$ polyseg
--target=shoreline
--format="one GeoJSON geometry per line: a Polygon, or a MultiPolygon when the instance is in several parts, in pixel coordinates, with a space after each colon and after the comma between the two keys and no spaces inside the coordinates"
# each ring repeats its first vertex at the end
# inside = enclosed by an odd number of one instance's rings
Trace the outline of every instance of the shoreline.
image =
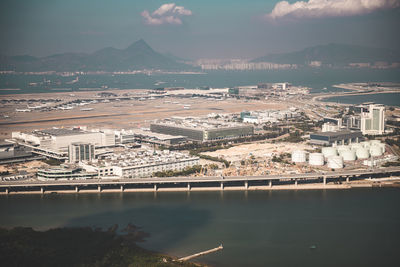
{"type": "Polygon", "coordinates": [[[68,262],[68,266],[108,266],[116,264],[118,266],[131,266],[132,264],[136,266],[169,266],[173,267],[184,266],[190,267],[201,266],[205,267],[208,265],[179,259],[178,257],[145,248],[137,243],[144,241],[150,234],[139,230],[141,228],[129,223],[124,230],[118,232],[118,225],[111,226],[110,228],[97,228],[93,226],[86,227],[82,226],[78,227],[62,227],[50,228],[43,230],[37,230],[33,227],[21,227],[15,226],[10,228],[4,227],[0,227],[0,236],[4,245],[0,247],[0,252],[2,255],[2,262],[7,266],[54,266],[54,262],[68,262]],[[17,259],[14,258],[16,254],[22,255],[17,259]],[[92,243],[93,237],[99,242],[92,243]],[[85,255],[80,253],[81,250],[85,250],[85,255]],[[36,249],[36,253],[32,253],[32,248],[36,249]],[[62,255],[58,251],[65,251],[62,255]],[[72,242],[67,242],[64,240],[72,240],[72,242]]]}
{"type": "Polygon", "coordinates": [[[287,191],[310,190],[347,190],[355,188],[375,188],[390,187],[395,188],[400,187],[400,177],[388,178],[360,180],[347,182],[343,182],[342,184],[329,183],[325,185],[321,183],[316,183],[292,185],[275,185],[271,187],[267,185],[265,186],[249,186],[248,188],[242,187],[224,187],[222,191],[220,187],[193,187],[189,190],[186,188],[159,188],[155,190],[151,188],[141,189],[126,189],[122,191],[119,189],[110,189],[99,191],[95,189],[89,190],[81,190],[77,192],[72,190],[60,190],[58,191],[50,190],[42,192],[38,191],[26,192],[28,191],[18,192],[0,192],[0,195],[8,196],[9,195],[37,195],[70,194],[100,194],[109,193],[107,194],[116,193],[120,194],[127,193],[142,193],[175,192],[213,192],[217,191],[221,192],[228,191],[287,191]]]}

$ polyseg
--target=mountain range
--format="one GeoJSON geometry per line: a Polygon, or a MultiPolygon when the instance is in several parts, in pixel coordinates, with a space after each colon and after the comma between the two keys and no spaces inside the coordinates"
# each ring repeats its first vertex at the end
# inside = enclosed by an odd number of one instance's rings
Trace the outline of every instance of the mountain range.
{"type": "Polygon", "coordinates": [[[0,56],[0,70],[31,71],[121,71],[134,70],[153,69],[172,70],[193,69],[192,66],[179,62],[172,57],[161,54],[155,51],[142,39],[137,41],[125,49],[118,49],[111,47],[102,49],[90,54],[82,53],[65,53],[53,55],[45,57],[35,57],[27,55],[19,56],[0,56]]]}
{"type": "Polygon", "coordinates": [[[254,59],[252,62],[269,62],[285,64],[293,64],[306,65],[313,61],[319,61],[323,64],[327,64],[335,66],[340,66],[347,65],[350,63],[372,63],[382,61],[390,63],[396,62],[400,62],[400,54],[392,50],[383,48],[376,48],[363,46],[339,44],[330,43],[332,44],[313,46],[299,51],[288,53],[272,54],[254,59]]]}
{"type": "MultiPolygon", "coordinates": [[[[185,63],[186,61],[170,54],[162,54],[155,51],[142,39],[137,41],[125,49],[118,49],[111,47],[104,48],[93,53],[65,53],[53,55],[45,57],[35,57],[27,55],[17,56],[0,56],[0,70],[11,70],[23,72],[56,71],[122,71],[152,69],[157,69],[169,71],[174,70],[198,70],[193,65],[185,63]]],[[[313,61],[320,61],[322,65],[335,66],[346,66],[350,63],[372,63],[382,61],[390,63],[396,62],[400,62],[400,54],[392,50],[381,48],[375,48],[363,46],[336,44],[329,44],[310,47],[299,51],[287,53],[272,54],[254,59],[250,62],[268,62],[284,64],[290,64],[307,65],[313,61]]]]}

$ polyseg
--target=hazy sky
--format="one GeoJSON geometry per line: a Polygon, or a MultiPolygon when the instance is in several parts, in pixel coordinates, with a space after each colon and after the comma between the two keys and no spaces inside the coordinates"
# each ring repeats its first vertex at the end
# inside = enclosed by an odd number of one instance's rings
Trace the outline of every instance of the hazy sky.
{"type": "Polygon", "coordinates": [[[162,52],[170,52],[183,58],[252,58],[270,53],[294,51],[313,45],[333,43],[357,44],[389,48],[400,50],[400,0],[315,0],[293,1],[261,0],[182,0],[172,1],[150,0],[1,0],[0,5],[0,54],[12,55],[23,54],[42,56],[66,52],[92,52],[105,47],[125,48],[138,39],[143,38],[156,50],[162,52]]]}

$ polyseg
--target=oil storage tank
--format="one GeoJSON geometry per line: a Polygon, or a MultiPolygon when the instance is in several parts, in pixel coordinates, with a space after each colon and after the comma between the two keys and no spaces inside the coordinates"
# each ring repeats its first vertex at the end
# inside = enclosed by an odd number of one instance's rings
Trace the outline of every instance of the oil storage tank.
{"type": "Polygon", "coordinates": [[[365,148],[358,148],[356,151],[356,155],[358,159],[367,159],[369,156],[369,149],[365,148]]]}
{"type": "Polygon", "coordinates": [[[331,156],[336,156],[337,154],[337,149],[334,147],[323,147],[322,150],[322,154],[323,154],[325,158],[327,158],[331,156]]]}
{"type": "Polygon", "coordinates": [[[309,156],[309,164],[313,166],[323,166],[324,164],[324,155],[321,153],[310,153],[309,156]]]}
{"type": "Polygon", "coordinates": [[[360,143],[352,143],[351,146],[351,150],[354,150],[355,151],[360,148],[363,148],[363,145],[360,143]]]}
{"type": "Polygon", "coordinates": [[[349,151],[343,151],[341,154],[342,158],[343,156],[343,161],[355,161],[356,159],[356,152],[352,150],[347,150],[349,151]]]}
{"type": "Polygon", "coordinates": [[[302,150],[296,150],[292,152],[292,162],[299,163],[305,163],[306,161],[306,152],[302,150]]]}
{"type": "Polygon", "coordinates": [[[382,154],[382,148],[380,146],[374,145],[370,147],[369,151],[371,156],[375,157],[382,156],[383,152],[382,154]]]}
{"type": "Polygon", "coordinates": [[[342,168],[343,168],[343,157],[341,156],[330,156],[329,158],[328,156],[327,164],[329,168],[337,169],[342,168]]]}
{"type": "Polygon", "coordinates": [[[385,143],[380,143],[379,146],[381,147],[382,151],[382,153],[385,153],[386,151],[386,147],[385,143]]]}
{"type": "Polygon", "coordinates": [[[371,145],[370,141],[365,141],[361,142],[361,143],[365,149],[366,147],[368,150],[371,145]]]}
{"type": "Polygon", "coordinates": [[[350,149],[350,147],[346,145],[342,145],[337,147],[336,148],[338,153],[340,156],[343,152],[351,150],[350,149]]]}
{"type": "Polygon", "coordinates": [[[381,141],[379,140],[371,140],[369,141],[371,146],[376,145],[382,144],[381,143],[381,141]]]}

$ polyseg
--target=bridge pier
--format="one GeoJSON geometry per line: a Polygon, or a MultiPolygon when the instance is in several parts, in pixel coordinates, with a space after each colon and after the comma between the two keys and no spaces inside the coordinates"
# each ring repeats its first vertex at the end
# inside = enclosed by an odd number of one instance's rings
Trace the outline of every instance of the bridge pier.
{"type": "Polygon", "coordinates": [[[120,191],[123,192],[124,192],[124,186],[122,184],[120,187],[120,191]]]}
{"type": "Polygon", "coordinates": [[[154,184],[154,190],[156,193],[157,189],[158,191],[157,184],[154,184]]]}
{"type": "Polygon", "coordinates": [[[346,178],[346,182],[349,183],[350,179],[348,175],[346,178]]]}
{"type": "Polygon", "coordinates": [[[244,185],[245,189],[248,189],[249,188],[248,181],[245,181],[244,185]]]}
{"type": "Polygon", "coordinates": [[[272,188],[272,180],[269,180],[269,187],[272,188]]]}
{"type": "Polygon", "coordinates": [[[327,179],[325,175],[323,178],[323,185],[325,186],[327,183],[327,179]]]}
{"type": "Polygon", "coordinates": [[[298,186],[298,181],[299,180],[295,179],[295,186],[298,186]]]}
{"type": "Polygon", "coordinates": [[[220,188],[222,190],[224,190],[224,185],[221,181],[220,188]]]}
{"type": "Polygon", "coordinates": [[[7,194],[9,194],[9,189],[7,187],[5,190],[6,195],[7,194]]]}
{"type": "Polygon", "coordinates": [[[40,189],[41,194],[44,194],[44,188],[42,186],[40,189]]]}
{"type": "Polygon", "coordinates": [[[102,191],[101,186],[99,184],[98,187],[97,191],[100,192],[102,191]]]}
{"type": "Polygon", "coordinates": [[[191,190],[191,186],[189,182],[187,185],[187,190],[190,191],[191,190]]]}
{"type": "Polygon", "coordinates": [[[77,186],[75,186],[75,192],[78,193],[79,193],[79,187],[77,186]]]}

